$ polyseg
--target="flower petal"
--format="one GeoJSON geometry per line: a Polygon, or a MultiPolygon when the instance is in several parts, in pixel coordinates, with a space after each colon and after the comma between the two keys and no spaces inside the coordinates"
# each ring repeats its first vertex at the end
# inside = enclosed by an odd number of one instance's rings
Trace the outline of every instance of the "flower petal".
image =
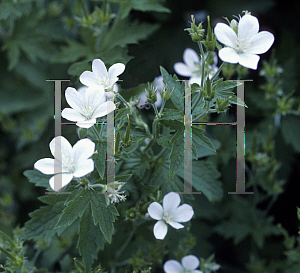
{"type": "Polygon", "coordinates": [[[155,78],[153,82],[154,88],[155,86],[158,90],[162,90],[160,89],[164,88],[163,77],[161,76],[159,76],[155,78]]]}
{"type": "Polygon", "coordinates": [[[75,110],[71,108],[65,108],[64,110],[63,108],[62,114],[61,114],[63,118],[67,119],[67,120],[75,122],[79,121],[83,121],[87,119],[86,118],[75,110]]]}
{"type": "Polygon", "coordinates": [[[173,228],[178,229],[184,228],[184,226],[183,225],[173,221],[171,221],[167,223],[173,227],[173,228]]]}
{"type": "Polygon", "coordinates": [[[260,58],[258,55],[247,53],[243,54],[241,54],[239,60],[240,65],[242,65],[242,66],[256,70],[257,68],[258,63],[260,58]]]}
{"type": "Polygon", "coordinates": [[[103,99],[104,93],[105,93],[104,88],[103,86],[97,86],[97,88],[93,87],[87,89],[85,93],[84,101],[86,106],[84,107],[94,109],[98,107],[98,105],[100,105],[103,99]]]}
{"type": "Polygon", "coordinates": [[[77,142],[73,147],[73,153],[72,157],[78,162],[78,161],[87,159],[92,156],[95,150],[95,143],[91,141],[92,140],[85,138],[87,139],[82,139],[77,142]]]}
{"type": "Polygon", "coordinates": [[[68,103],[73,109],[80,113],[82,108],[83,108],[84,104],[83,102],[83,98],[79,92],[77,92],[75,88],[69,87],[68,87],[65,92],[65,96],[68,103]]]}
{"type": "Polygon", "coordinates": [[[73,174],[68,173],[65,173],[61,174],[57,174],[50,178],[49,182],[50,186],[54,191],[58,191],[59,190],[63,187],[67,185],[72,179],[73,178],[73,174]]]}
{"type": "Polygon", "coordinates": [[[172,212],[179,206],[180,202],[180,198],[179,194],[174,192],[171,192],[164,196],[163,201],[163,206],[164,212],[170,213],[172,212]]]}
{"type": "Polygon", "coordinates": [[[196,269],[200,264],[200,262],[198,258],[196,256],[192,255],[188,255],[188,256],[183,257],[181,262],[184,268],[190,270],[196,269]]]}
{"type": "Polygon", "coordinates": [[[53,156],[57,159],[62,158],[63,161],[63,163],[65,158],[70,158],[72,155],[72,147],[68,140],[66,139],[62,136],[57,136],[50,142],[49,147],[50,145],[50,150],[53,156]],[[59,145],[57,150],[56,152],[55,146],[58,145],[59,145]],[[61,146],[61,149],[59,149],[59,146],[61,146]],[[59,153],[61,150],[61,154],[59,153]]]}
{"type": "Polygon", "coordinates": [[[218,23],[214,29],[214,32],[218,41],[232,48],[235,48],[237,39],[237,36],[233,29],[232,29],[227,25],[223,23],[218,23]]]}
{"type": "Polygon", "coordinates": [[[98,107],[97,108],[94,112],[93,115],[93,117],[101,117],[106,115],[111,112],[115,110],[116,108],[115,104],[111,101],[107,101],[105,102],[98,107]]]}
{"type": "Polygon", "coordinates": [[[178,261],[174,260],[170,260],[166,262],[165,261],[164,268],[165,273],[184,273],[184,270],[182,266],[178,261]]]}
{"type": "Polygon", "coordinates": [[[186,204],[184,204],[180,206],[174,211],[174,215],[172,219],[172,220],[178,222],[185,222],[190,221],[194,214],[193,208],[190,205],[186,204]]]}
{"type": "Polygon", "coordinates": [[[153,230],[155,238],[158,239],[163,240],[165,237],[167,233],[168,228],[165,222],[161,220],[159,221],[154,225],[154,229],[153,230]]]}
{"type": "Polygon", "coordinates": [[[188,48],[184,50],[183,59],[185,63],[191,72],[197,70],[197,66],[196,68],[195,63],[199,63],[200,61],[200,59],[198,55],[193,49],[188,48]]]}
{"type": "Polygon", "coordinates": [[[272,45],[274,41],[274,35],[271,33],[267,31],[262,31],[255,35],[249,40],[249,44],[251,44],[251,47],[247,52],[255,54],[262,54],[268,51],[269,49],[272,45]]]}
{"type": "Polygon", "coordinates": [[[54,174],[54,161],[55,163],[54,159],[46,158],[38,160],[34,165],[34,168],[45,174],[54,174]]]}
{"type": "Polygon", "coordinates": [[[124,72],[125,68],[125,65],[122,63],[117,63],[113,65],[109,68],[108,73],[108,77],[111,79],[115,78],[124,72]]]}
{"type": "Polygon", "coordinates": [[[80,76],[80,81],[83,85],[90,86],[98,85],[99,84],[98,82],[98,78],[95,73],[88,71],[84,71],[80,76]]]}
{"type": "Polygon", "coordinates": [[[233,49],[229,47],[228,47],[221,49],[219,52],[219,56],[222,61],[230,63],[238,63],[239,59],[239,54],[233,49]]]}
{"type": "Polygon", "coordinates": [[[156,220],[161,220],[163,216],[163,209],[161,205],[157,202],[154,202],[150,204],[148,208],[148,212],[151,218],[155,219],[156,220]]]}
{"type": "Polygon", "coordinates": [[[179,62],[174,64],[174,69],[176,73],[182,76],[186,77],[190,77],[192,74],[192,72],[191,72],[186,64],[179,62]]]}
{"type": "Polygon", "coordinates": [[[247,14],[248,15],[244,15],[240,20],[238,26],[238,39],[241,40],[248,40],[258,33],[259,29],[259,23],[257,18],[251,15],[247,14]]]}
{"type": "Polygon", "coordinates": [[[76,166],[75,164],[75,169],[74,176],[77,177],[82,177],[90,173],[94,170],[94,161],[92,159],[89,159],[85,160],[77,161],[76,166]]]}
{"type": "Polygon", "coordinates": [[[94,59],[92,63],[92,71],[101,78],[105,77],[106,79],[108,76],[108,75],[106,67],[103,61],[99,59],[94,59]]]}
{"type": "Polygon", "coordinates": [[[85,121],[81,121],[76,123],[76,126],[83,128],[86,128],[87,129],[91,127],[97,122],[95,117],[94,119],[90,119],[85,121]]]}

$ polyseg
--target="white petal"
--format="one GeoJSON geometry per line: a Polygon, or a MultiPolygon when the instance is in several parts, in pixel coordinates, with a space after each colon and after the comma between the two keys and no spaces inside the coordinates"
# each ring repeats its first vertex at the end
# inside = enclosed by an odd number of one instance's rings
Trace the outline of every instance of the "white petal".
{"type": "Polygon", "coordinates": [[[200,264],[200,262],[198,258],[196,256],[192,255],[188,255],[188,256],[183,257],[181,262],[184,268],[190,270],[196,269],[200,264]]]}
{"type": "Polygon", "coordinates": [[[83,116],[75,110],[71,108],[65,108],[62,112],[62,117],[70,121],[76,122],[79,121],[84,121],[85,119],[85,117],[83,116]]]}
{"type": "Polygon", "coordinates": [[[68,103],[73,109],[80,113],[83,106],[84,106],[83,102],[83,98],[79,92],[77,92],[75,88],[69,87],[68,87],[65,92],[65,96],[68,103]]]}
{"type": "Polygon", "coordinates": [[[246,42],[247,38],[249,40],[253,36],[258,33],[259,29],[259,23],[256,17],[255,17],[251,15],[244,15],[240,20],[238,26],[238,37],[240,40],[244,40],[244,38],[246,42]]]}
{"type": "Polygon", "coordinates": [[[55,158],[59,158],[60,156],[59,152],[61,151],[61,157],[63,161],[65,157],[71,157],[72,155],[72,147],[68,140],[66,139],[62,136],[57,136],[59,137],[56,137],[50,142],[49,147],[50,145],[50,150],[52,154],[55,158]],[[60,150],[58,146],[57,152],[56,150],[55,152],[55,147],[57,145],[61,145],[60,150]],[[58,153],[57,156],[56,155],[55,157],[56,153],[58,153]]]}
{"type": "Polygon", "coordinates": [[[83,85],[90,86],[98,85],[98,78],[95,74],[95,73],[88,71],[84,71],[80,76],[80,81],[83,85]]]}
{"type": "Polygon", "coordinates": [[[184,204],[180,206],[174,211],[174,215],[172,219],[172,220],[178,222],[185,222],[190,221],[194,214],[193,208],[190,205],[186,204],[184,204]]]}
{"type": "Polygon", "coordinates": [[[117,63],[113,65],[109,68],[108,73],[108,77],[111,79],[115,78],[124,72],[125,68],[125,65],[122,63],[117,63]]]}
{"type": "Polygon", "coordinates": [[[92,156],[95,150],[95,143],[91,141],[92,140],[85,138],[87,139],[82,139],[77,142],[73,147],[73,159],[77,161],[83,160],[87,159],[92,156]]]}
{"type": "Polygon", "coordinates": [[[256,70],[257,68],[258,63],[260,58],[258,55],[247,53],[243,54],[241,54],[239,60],[240,65],[242,65],[242,66],[256,70]]]}
{"type": "Polygon", "coordinates": [[[105,102],[98,107],[97,108],[94,112],[93,115],[93,117],[101,117],[106,115],[111,112],[115,110],[116,108],[115,104],[111,101],[107,101],[105,102]]]}
{"type": "Polygon", "coordinates": [[[161,220],[159,221],[154,225],[154,229],[153,230],[155,238],[158,239],[163,240],[165,237],[167,233],[168,228],[165,222],[161,220]]]}
{"type": "Polygon", "coordinates": [[[158,91],[157,94],[157,102],[156,100],[155,104],[158,109],[162,104],[163,100],[160,93],[158,91]]]}
{"type": "Polygon", "coordinates": [[[90,108],[95,108],[99,105],[100,105],[104,95],[105,91],[103,86],[97,86],[97,88],[92,87],[87,89],[85,94],[84,101],[86,105],[86,108],[92,107],[90,108]]]}
{"type": "Polygon", "coordinates": [[[247,52],[255,54],[262,54],[268,51],[269,49],[272,45],[274,41],[274,35],[271,33],[267,31],[263,31],[261,32],[260,32],[254,36],[249,40],[249,44],[251,44],[251,47],[247,52]]]}
{"type": "Polygon", "coordinates": [[[83,99],[85,96],[85,94],[86,90],[90,87],[84,86],[82,87],[80,87],[77,91],[82,97],[83,99]]]}
{"type": "Polygon", "coordinates": [[[74,177],[82,177],[90,173],[94,170],[94,163],[92,159],[88,159],[86,160],[78,161],[75,167],[74,177]]]}
{"type": "Polygon", "coordinates": [[[193,272],[191,273],[204,273],[200,270],[193,270],[193,272]]]}
{"type": "Polygon", "coordinates": [[[96,122],[96,118],[92,119],[90,119],[85,121],[81,121],[76,123],[76,126],[83,128],[89,128],[93,126],[96,122]]]}
{"type": "Polygon", "coordinates": [[[167,223],[173,227],[173,228],[178,229],[184,228],[184,226],[183,225],[173,221],[167,223]]]}
{"type": "Polygon", "coordinates": [[[156,220],[161,220],[163,216],[163,209],[161,205],[157,202],[154,202],[150,204],[148,208],[148,212],[151,218],[155,219],[156,220]]]}
{"type": "Polygon", "coordinates": [[[170,213],[172,212],[179,206],[180,202],[180,198],[179,194],[174,192],[169,192],[163,199],[163,206],[164,212],[170,213]]]}
{"type": "Polygon", "coordinates": [[[233,49],[229,47],[225,48],[224,48],[219,51],[219,56],[222,61],[230,63],[238,63],[239,59],[239,54],[233,49]]]}
{"type": "Polygon", "coordinates": [[[67,185],[72,179],[73,178],[73,174],[68,173],[65,173],[61,174],[57,174],[50,178],[49,182],[50,186],[54,191],[58,191],[59,190],[63,187],[67,185]]]}
{"type": "Polygon", "coordinates": [[[45,174],[54,174],[54,159],[46,158],[38,160],[34,165],[34,168],[45,174]]]}
{"type": "Polygon", "coordinates": [[[198,54],[192,49],[188,48],[184,51],[183,58],[183,60],[190,70],[191,71],[197,70],[196,66],[195,68],[195,63],[199,63],[200,61],[198,54]]]}
{"type": "Polygon", "coordinates": [[[174,260],[171,260],[167,261],[164,265],[164,269],[165,273],[184,273],[184,270],[182,266],[178,261],[174,260]]]}
{"type": "Polygon", "coordinates": [[[189,77],[193,74],[192,73],[189,69],[186,64],[179,62],[174,64],[174,69],[176,73],[182,76],[189,77]]]}
{"type": "Polygon", "coordinates": [[[192,77],[189,81],[189,83],[190,85],[194,83],[196,83],[201,86],[201,77],[192,77]]]}
{"type": "Polygon", "coordinates": [[[156,88],[157,87],[158,90],[162,90],[160,89],[164,88],[163,77],[161,76],[159,76],[155,78],[153,82],[153,84],[156,88]]]}
{"type": "Polygon", "coordinates": [[[228,46],[233,48],[236,46],[237,36],[233,29],[232,29],[227,25],[223,23],[218,23],[215,28],[214,31],[215,34],[218,41],[228,46]]]}
{"type": "Polygon", "coordinates": [[[103,61],[99,59],[95,59],[94,61],[93,59],[92,66],[92,71],[101,78],[103,77],[107,77],[108,76],[106,67],[103,61]]]}

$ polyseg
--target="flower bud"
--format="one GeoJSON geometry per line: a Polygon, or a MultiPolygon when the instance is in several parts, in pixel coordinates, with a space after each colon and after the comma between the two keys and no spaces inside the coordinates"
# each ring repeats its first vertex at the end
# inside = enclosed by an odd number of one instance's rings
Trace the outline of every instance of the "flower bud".
{"type": "Polygon", "coordinates": [[[115,14],[111,14],[110,11],[110,7],[108,3],[107,3],[105,7],[102,9],[101,9],[98,7],[96,7],[95,11],[93,13],[95,17],[96,18],[102,23],[107,24],[109,23],[111,19],[115,17],[115,14]]]}
{"type": "Polygon", "coordinates": [[[218,115],[219,113],[224,112],[226,111],[229,105],[229,101],[231,98],[231,96],[227,97],[229,98],[223,99],[218,98],[216,99],[216,103],[215,107],[217,110],[218,115]]]}
{"type": "Polygon", "coordinates": [[[205,46],[208,52],[209,51],[214,51],[216,46],[216,37],[214,33],[212,31],[210,24],[210,18],[211,17],[207,16],[208,24],[206,40],[203,43],[205,46]]]}
{"type": "Polygon", "coordinates": [[[195,23],[194,16],[195,15],[191,15],[192,22],[191,23],[191,28],[184,29],[186,30],[184,31],[188,31],[190,34],[193,41],[196,42],[201,41],[203,37],[204,33],[204,31],[206,30],[202,29],[202,23],[199,23],[198,27],[195,23]]]}
{"type": "Polygon", "coordinates": [[[155,103],[157,100],[157,89],[153,89],[155,88],[148,83],[148,88],[147,92],[148,90],[147,97],[147,102],[151,104],[155,104],[155,103]]]}
{"type": "Polygon", "coordinates": [[[241,78],[245,76],[246,76],[247,72],[248,72],[248,68],[244,67],[245,66],[238,65],[237,67],[237,71],[236,69],[239,78],[241,78]]]}
{"type": "Polygon", "coordinates": [[[234,19],[232,19],[230,23],[230,27],[234,30],[237,35],[238,32],[238,22],[234,19]]]}
{"type": "Polygon", "coordinates": [[[227,79],[231,79],[231,78],[235,72],[235,65],[230,63],[226,63],[222,70],[222,75],[227,79]]]}
{"type": "Polygon", "coordinates": [[[129,208],[131,209],[127,210],[126,214],[126,218],[124,219],[129,220],[131,220],[132,221],[136,219],[137,217],[138,212],[137,211],[135,208],[129,208]]]}
{"type": "Polygon", "coordinates": [[[120,143],[120,136],[119,127],[119,123],[117,126],[117,131],[115,143],[115,152],[117,153],[119,149],[120,143]]]}
{"type": "Polygon", "coordinates": [[[216,87],[214,86],[212,86],[211,82],[208,76],[207,79],[204,84],[204,88],[203,93],[204,100],[211,101],[213,99],[215,95],[215,91],[216,87]]]}
{"type": "Polygon", "coordinates": [[[161,96],[163,100],[168,100],[174,91],[175,90],[174,87],[172,91],[171,92],[168,86],[164,88],[161,90],[161,96]]]}

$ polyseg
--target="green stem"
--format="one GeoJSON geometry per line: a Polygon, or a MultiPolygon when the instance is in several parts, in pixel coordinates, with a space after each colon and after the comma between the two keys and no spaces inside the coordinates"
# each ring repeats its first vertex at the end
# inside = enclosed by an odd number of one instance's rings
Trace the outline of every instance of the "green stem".
{"type": "Polygon", "coordinates": [[[153,138],[151,133],[150,132],[147,124],[143,121],[138,118],[135,112],[136,109],[133,109],[132,114],[134,118],[136,123],[137,123],[137,125],[144,127],[144,128],[146,132],[148,137],[151,139],[153,138]]]}
{"type": "Polygon", "coordinates": [[[193,118],[193,122],[197,122],[195,121],[199,120],[205,116],[209,113],[213,113],[218,111],[215,109],[210,109],[210,101],[208,101],[207,106],[207,110],[203,113],[198,116],[194,119],[193,118]]]}
{"type": "Polygon", "coordinates": [[[166,101],[167,100],[163,100],[163,101],[159,114],[161,116],[163,112],[166,101]]]}
{"type": "Polygon", "coordinates": [[[83,8],[83,11],[86,19],[87,17],[88,19],[88,15],[85,4],[84,4],[83,0],[81,0],[81,4],[83,8]]]}
{"type": "Polygon", "coordinates": [[[97,129],[93,126],[91,127],[93,132],[94,132],[97,137],[99,141],[102,141],[101,135],[100,137],[98,130],[97,132],[97,129]]]}
{"type": "Polygon", "coordinates": [[[126,107],[127,109],[129,106],[128,104],[127,101],[122,97],[123,96],[118,93],[116,93],[116,97],[118,97],[123,103],[126,107]]]}
{"type": "Polygon", "coordinates": [[[214,79],[218,76],[221,71],[223,67],[226,63],[227,62],[223,62],[220,66],[217,71],[211,79],[211,81],[212,83],[214,79]]]}
{"type": "Polygon", "coordinates": [[[201,75],[201,86],[203,89],[204,84],[205,74],[205,59],[204,54],[203,47],[201,42],[198,42],[199,50],[200,48],[202,62],[201,75]]]}
{"type": "Polygon", "coordinates": [[[156,116],[159,117],[159,114],[157,108],[155,104],[153,104],[153,106],[156,116]]]}

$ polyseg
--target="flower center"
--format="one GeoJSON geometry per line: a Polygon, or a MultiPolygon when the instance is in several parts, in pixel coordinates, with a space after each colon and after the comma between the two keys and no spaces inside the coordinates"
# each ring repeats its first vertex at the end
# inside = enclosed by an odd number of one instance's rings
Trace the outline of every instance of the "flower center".
{"type": "Polygon", "coordinates": [[[85,103],[85,107],[82,107],[82,114],[87,120],[91,119],[95,109],[94,109],[93,105],[87,105],[86,101],[85,103]]]}
{"type": "Polygon", "coordinates": [[[103,87],[105,88],[110,85],[109,84],[110,79],[105,77],[102,77],[102,78],[98,76],[98,81],[99,85],[105,86],[103,87]]]}
{"type": "Polygon", "coordinates": [[[73,158],[69,159],[68,156],[64,163],[64,167],[65,167],[67,168],[69,173],[74,173],[75,169],[75,163],[73,158]]]}
{"type": "Polygon", "coordinates": [[[251,44],[249,43],[248,42],[249,38],[237,38],[236,42],[236,46],[235,49],[237,52],[238,53],[247,53],[247,51],[251,48],[251,44]]]}
{"type": "Polygon", "coordinates": [[[165,220],[166,223],[169,223],[171,220],[172,222],[173,214],[169,214],[168,212],[164,212],[164,214],[162,218],[164,220],[165,220]]]}

